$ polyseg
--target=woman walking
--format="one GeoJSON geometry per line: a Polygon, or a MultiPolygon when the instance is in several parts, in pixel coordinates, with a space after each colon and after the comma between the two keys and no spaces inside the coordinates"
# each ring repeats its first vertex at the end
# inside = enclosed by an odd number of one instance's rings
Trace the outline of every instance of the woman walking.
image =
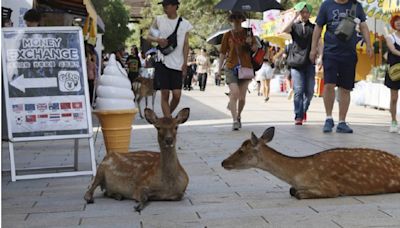
{"type": "MultiPolygon", "coordinates": [[[[393,67],[400,68],[400,15],[393,15],[390,21],[390,24],[394,31],[394,32],[386,37],[386,42],[389,49],[388,56],[388,62],[391,68],[393,67]]],[[[398,91],[400,88],[400,80],[395,80],[397,81],[392,80],[388,73],[385,75],[385,80],[384,84],[390,89],[391,93],[390,102],[391,124],[389,132],[393,133],[398,132],[400,135],[400,130],[398,126],[396,115],[397,111],[398,91]]]]}
{"type": "Polygon", "coordinates": [[[232,12],[228,18],[232,25],[233,29],[225,33],[222,40],[220,51],[218,74],[221,75],[222,67],[226,57],[226,63],[224,69],[226,81],[229,87],[229,102],[228,106],[231,112],[233,123],[232,130],[237,131],[241,126],[241,114],[245,105],[245,102],[247,89],[251,79],[239,79],[237,71],[238,66],[252,68],[250,52],[251,50],[256,51],[257,47],[255,38],[241,26],[241,23],[246,20],[244,14],[240,12],[232,12]]]}

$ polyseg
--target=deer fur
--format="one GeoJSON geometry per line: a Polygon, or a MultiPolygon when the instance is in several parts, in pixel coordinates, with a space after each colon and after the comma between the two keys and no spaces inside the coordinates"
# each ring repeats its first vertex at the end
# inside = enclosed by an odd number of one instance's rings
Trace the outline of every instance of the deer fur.
{"type": "Polygon", "coordinates": [[[146,107],[145,112],[146,121],[154,125],[158,133],[158,141],[160,148],[160,152],[142,151],[123,153],[108,153],[100,164],[95,177],[90,187],[84,197],[87,203],[94,203],[93,194],[96,188],[100,185],[102,189],[106,190],[105,195],[111,197],[121,200],[125,198],[136,200],[139,204],[134,209],[139,212],[144,208],[147,201],[152,200],[180,200],[183,196],[188,184],[189,180],[188,176],[178,159],[175,146],[178,125],[187,121],[190,112],[190,108],[185,108],[180,111],[175,118],[158,118],[154,112],[146,107]]]}
{"type": "Polygon", "coordinates": [[[139,110],[139,114],[142,119],[143,119],[143,117],[141,109],[141,101],[144,97],[145,99],[145,103],[147,109],[148,106],[148,101],[147,99],[150,95],[152,98],[152,109],[154,109],[154,105],[156,94],[156,90],[154,90],[153,83],[153,79],[149,78],[139,77],[136,78],[135,78],[132,84],[132,88],[135,96],[135,101],[139,110]]]}
{"type": "Polygon", "coordinates": [[[227,170],[236,169],[258,168],[268,172],[291,185],[290,194],[298,199],[317,198],[328,198],[342,196],[379,194],[386,193],[400,193],[400,158],[389,153],[379,150],[363,148],[338,148],[326,150],[309,156],[299,157],[293,157],[282,154],[265,144],[271,141],[274,135],[274,127],[270,127],[263,133],[262,137],[258,138],[252,132],[251,139],[245,141],[237,151],[222,162],[222,166],[227,170]]]}

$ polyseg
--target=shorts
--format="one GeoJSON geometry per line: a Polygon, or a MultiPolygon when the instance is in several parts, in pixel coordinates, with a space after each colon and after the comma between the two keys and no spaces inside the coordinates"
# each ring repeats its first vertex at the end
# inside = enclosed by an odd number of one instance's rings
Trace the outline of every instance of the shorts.
{"type": "Polygon", "coordinates": [[[183,80],[182,71],[180,71],[168,68],[163,64],[159,62],[155,64],[155,71],[154,76],[155,74],[154,81],[154,88],[157,90],[171,90],[182,89],[183,80]]]}
{"type": "Polygon", "coordinates": [[[348,58],[340,60],[334,58],[330,58],[325,56],[323,57],[324,77],[324,84],[335,84],[339,87],[349,90],[354,89],[356,65],[357,63],[357,58],[351,59],[353,58],[348,58]]]}
{"type": "Polygon", "coordinates": [[[238,84],[245,81],[250,80],[252,79],[239,79],[237,74],[235,72],[234,74],[234,69],[225,68],[224,70],[225,74],[225,78],[226,84],[234,83],[238,84]]]}

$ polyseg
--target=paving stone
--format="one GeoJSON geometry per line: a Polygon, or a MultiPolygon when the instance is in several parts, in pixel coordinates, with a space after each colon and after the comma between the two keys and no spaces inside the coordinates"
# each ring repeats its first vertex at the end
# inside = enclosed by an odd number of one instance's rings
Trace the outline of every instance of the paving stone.
{"type": "MultiPolygon", "coordinates": [[[[273,94],[267,104],[253,93],[248,94],[246,107],[242,114],[243,129],[236,132],[231,131],[232,120],[226,108],[227,98],[223,93],[227,88],[210,86],[205,94],[198,91],[184,91],[178,110],[186,105],[192,108],[189,120],[178,128],[177,153],[181,163],[189,174],[190,182],[182,201],[164,202],[150,202],[140,215],[133,209],[137,203],[132,200],[119,201],[105,197],[98,188],[94,195],[95,204],[87,204],[82,198],[93,177],[84,176],[61,178],[52,178],[11,182],[9,172],[2,172],[2,227],[97,227],[138,227],[142,228],[155,227],[169,228],[182,227],[297,227],[336,227],[400,227],[400,194],[392,194],[369,196],[340,197],[331,199],[297,200],[289,195],[289,185],[265,171],[257,169],[230,171],[222,169],[221,162],[240,147],[245,140],[249,139],[252,131],[259,137],[269,126],[275,126],[275,135],[269,146],[287,155],[294,156],[304,156],[335,147],[367,147],[385,150],[400,156],[398,135],[387,133],[389,115],[388,111],[382,111],[351,105],[347,119],[355,130],[354,134],[322,134],[322,126],[325,117],[322,98],[314,98],[308,112],[309,121],[303,126],[294,126],[293,121],[293,103],[288,101],[285,95],[273,94]]],[[[18,143],[16,156],[18,166],[25,166],[29,168],[35,165],[45,166],[50,164],[63,165],[73,161],[73,140],[53,140],[44,142],[30,142],[18,143]]],[[[136,119],[132,130],[130,150],[159,150],[156,129],[145,120],[136,119]]],[[[90,169],[87,141],[81,139],[79,158],[81,168],[90,169]]],[[[96,136],[95,153],[97,162],[101,161],[106,153],[102,134],[100,130],[96,136]]],[[[8,144],[2,142],[2,169],[9,169],[8,144]]],[[[161,115],[160,106],[158,102],[155,107],[156,114],[161,115]]],[[[336,107],[333,114],[336,122],[338,112],[336,107]]],[[[94,116],[95,133],[98,121],[94,116]]]]}

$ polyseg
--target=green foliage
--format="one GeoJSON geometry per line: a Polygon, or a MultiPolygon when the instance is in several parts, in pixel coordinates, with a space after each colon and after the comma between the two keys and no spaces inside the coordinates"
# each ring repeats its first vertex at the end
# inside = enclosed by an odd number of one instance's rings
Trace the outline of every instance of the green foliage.
{"type": "Polygon", "coordinates": [[[103,20],[105,25],[105,33],[103,37],[103,43],[106,52],[111,52],[117,49],[119,45],[123,45],[131,33],[128,27],[129,19],[129,10],[124,4],[122,0],[92,0],[93,5],[94,5],[97,12],[103,20]]]}

